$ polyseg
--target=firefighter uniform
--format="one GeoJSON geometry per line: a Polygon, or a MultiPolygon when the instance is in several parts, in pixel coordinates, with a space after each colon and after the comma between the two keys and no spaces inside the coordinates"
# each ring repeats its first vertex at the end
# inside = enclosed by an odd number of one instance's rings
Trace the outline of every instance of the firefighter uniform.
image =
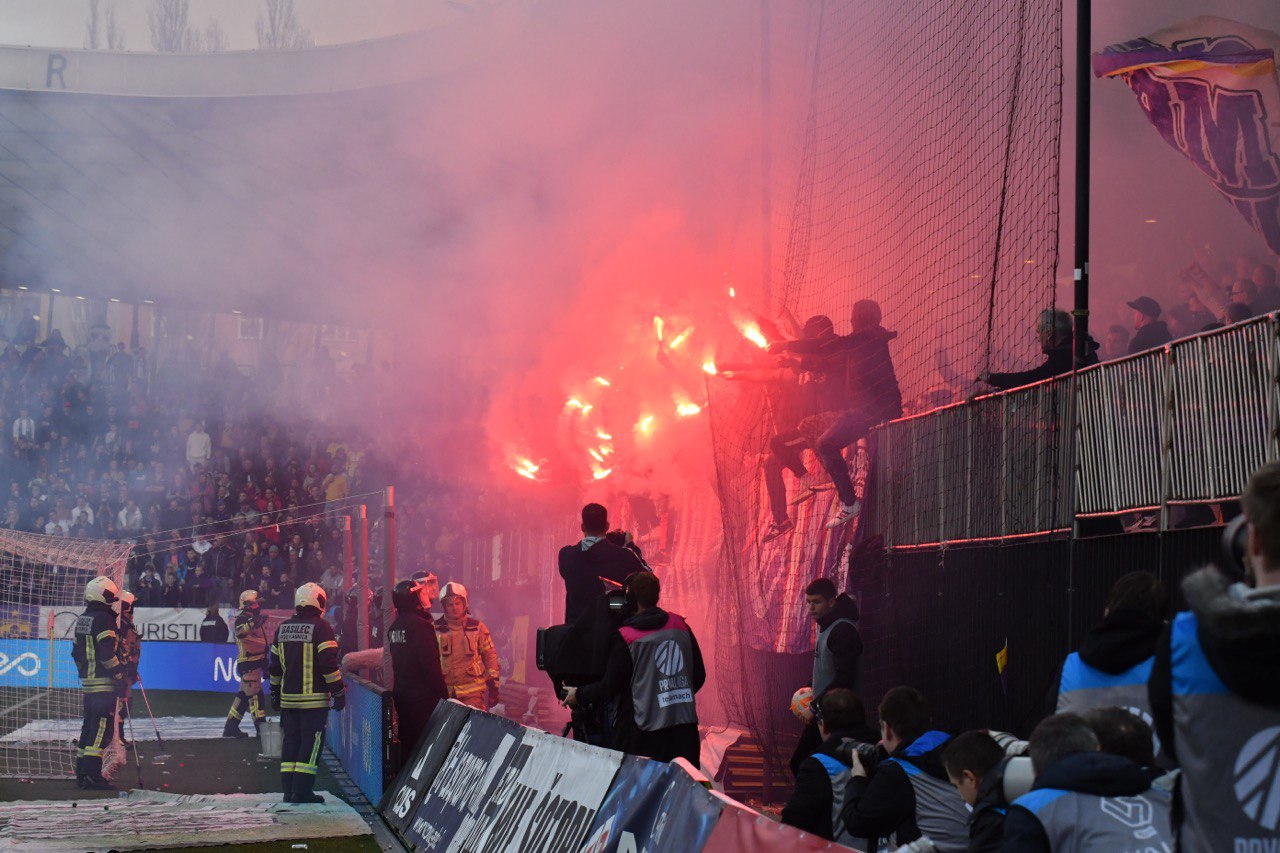
{"type": "MultiPolygon", "coordinates": [[[[83,722],[78,744],[76,773],[78,785],[83,788],[112,787],[102,777],[102,754],[115,735],[117,696],[123,687],[123,665],[118,652],[117,616],[108,601],[90,600],[75,624],[72,654],[79,674],[83,696],[83,722]]],[[[110,597],[114,601],[114,584],[110,597]]]]}
{"type": "Polygon", "coordinates": [[[255,609],[241,609],[234,623],[234,632],[238,650],[236,667],[240,685],[228,714],[223,733],[223,737],[241,737],[240,724],[245,712],[250,711],[256,729],[260,729],[266,714],[263,692],[263,672],[266,667],[269,642],[265,618],[255,609]]]}
{"type": "Polygon", "coordinates": [[[333,629],[322,617],[326,598],[318,584],[307,583],[295,595],[296,613],[277,628],[271,648],[269,672],[275,706],[281,710],[282,746],[281,764],[282,786],[286,802],[303,803],[324,801],[312,792],[331,697],[335,711],[345,706],[345,688],[340,671],[336,639],[333,629]]]}
{"type": "Polygon", "coordinates": [[[498,657],[489,630],[481,621],[469,616],[459,621],[452,621],[446,616],[435,621],[442,668],[449,696],[467,705],[487,711],[491,694],[496,693],[499,677],[498,657]]]}

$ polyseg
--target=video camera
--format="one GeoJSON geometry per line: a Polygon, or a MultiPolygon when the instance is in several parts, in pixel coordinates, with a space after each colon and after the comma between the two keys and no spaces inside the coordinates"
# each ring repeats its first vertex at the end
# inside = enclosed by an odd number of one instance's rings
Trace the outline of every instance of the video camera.
{"type": "Polygon", "coordinates": [[[610,636],[634,610],[625,589],[609,580],[601,578],[611,587],[594,601],[592,606],[575,622],[538,629],[536,635],[536,667],[547,673],[556,689],[558,695],[563,696],[563,686],[581,686],[603,678],[610,636]]]}

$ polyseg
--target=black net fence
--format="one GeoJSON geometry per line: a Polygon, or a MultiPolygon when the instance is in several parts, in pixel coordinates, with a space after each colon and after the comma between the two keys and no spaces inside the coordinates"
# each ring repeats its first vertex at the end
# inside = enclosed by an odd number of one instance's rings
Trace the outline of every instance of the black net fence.
{"type": "MultiPolygon", "coordinates": [[[[829,525],[876,477],[875,423],[949,404],[972,393],[979,373],[1023,368],[1044,359],[1036,332],[1043,311],[1053,308],[1058,245],[1058,191],[1062,78],[1061,6],[1058,0],[996,0],[981,4],[924,0],[910,4],[823,2],[774,10],[771,20],[772,101],[773,274],[756,323],[739,325],[750,344],[708,381],[723,538],[717,669],[738,675],[721,681],[720,692],[730,719],[752,731],[781,776],[788,742],[800,728],[789,712],[789,695],[809,680],[814,627],[804,608],[804,587],[816,576],[831,576],[842,589],[882,585],[863,605],[869,644],[902,662],[883,671],[916,675],[921,687],[956,664],[908,641],[926,635],[934,620],[962,616],[958,629],[979,631],[978,614],[914,611],[922,624],[906,626],[882,608],[968,583],[941,569],[891,577],[849,578],[847,556],[865,537],[856,518],[829,525]]],[[[939,445],[940,436],[918,435],[917,441],[939,445]]],[[[1000,693],[993,685],[988,705],[999,705],[1000,693]]],[[[976,673],[988,650],[967,665],[976,673]]],[[[982,648],[1003,640],[989,631],[982,648]]]]}

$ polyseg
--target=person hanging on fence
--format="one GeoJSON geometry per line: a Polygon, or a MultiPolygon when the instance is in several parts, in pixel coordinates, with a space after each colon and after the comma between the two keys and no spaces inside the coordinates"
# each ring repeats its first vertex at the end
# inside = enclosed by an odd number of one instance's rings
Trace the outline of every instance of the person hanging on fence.
{"type": "MultiPolygon", "coordinates": [[[[1045,362],[1038,367],[1019,372],[1001,373],[982,372],[977,379],[1002,391],[1031,384],[1070,372],[1074,363],[1073,327],[1070,315],[1064,311],[1048,309],[1042,311],[1037,321],[1036,332],[1042,351],[1046,357],[1045,362]]],[[[1088,343],[1088,353],[1081,367],[1099,363],[1098,353],[1099,345],[1090,337],[1088,343]]]]}
{"type": "Polygon", "coordinates": [[[839,508],[827,526],[832,529],[846,525],[860,514],[861,506],[843,453],[846,448],[865,438],[876,425],[900,417],[903,410],[901,393],[888,344],[898,335],[881,327],[882,313],[879,304],[872,300],[860,300],[854,304],[851,317],[852,331],[850,335],[819,341],[802,340],[772,345],[771,351],[792,352],[807,356],[843,362],[829,369],[840,379],[839,392],[843,402],[841,412],[815,441],[815,452],[830,476],[839,497],[839,508]]]}
{"type": "Polygon", "coordinates": [[[481,621],[470,616],[467,590],[461,583],[451,582],[444,586],[442,599],[445,615],[435,622],[442,666],[449,696],[463,703],[486,711],[498,702],[499,670],[497,652],[487,627],[481,621]]]}
{"type": "Polygon", "coordinates": [[[400,580],[393,589],[393,602],[398,614],[387,631],[393,672],[392,692],[397,721],[397,735],[406,761],[418,743],[437,704],[449,696],[442,667],[436,629],[429,611],[438,588],[438,581],[432,573],[425,578],[400,580]]]}
{"type": "Polygon", "coordinates": [[[117,697],[123,693],[125,670],[118,651],[118,624],[113,605],[119,596],[119,588],[110,578],[100,576],[88,581],[85,590],[86,607],[75,623],[72,656],[76,664],[83,696],[83,722],[77,750],[76,779],[80,789],[109,790],[115,787],[102,776],[102,755],[116,734],[117,697]]]}
{"type": "Polygon", "coordinates": [[[327,602],[325,591],[317,583],[305,583],[297,589],[295,595],[295,614],[277,628],[271,649],[269,670],[274,707],[281,712],[282,745],[281,764],[282,789],[286,803],[321,803],[325,800],[313,791],[331,700],[333,710],[342,711],[346,702],[345,687],[340,670],[336,638],[332,628],[323,617],[327,602]]]}
{"type": "Polygon", "coordinates": [[[140,637],[134,625],[134,611],[135,597],[130,591],[121,591],[118,598],[119,615],[118,620],[118,653],[123,669],[123,680],[117,717],[117,735],[121,744],[127,749],[133,746],[124,736],[124,717],[131,713],[132,685],[139,681],[140,647],[140,637]]]}
{"type": "Polygon", "coordinates": [[[238,738],[248,736],[239,729],[245,711],[250,712],[256,729],[259,734],[266,715],[265,698],[263,691],[263,673],[267,666],[267,655],[269,640],[266,627],[266,618],[261,613],[261,602],[256,590],[244,590],[239,597],[240,612],[234,621],[235,638],[238,650],[236,670],[240,680],[239,689],[233,701],[224,726],[223,737],[238,738]]]}

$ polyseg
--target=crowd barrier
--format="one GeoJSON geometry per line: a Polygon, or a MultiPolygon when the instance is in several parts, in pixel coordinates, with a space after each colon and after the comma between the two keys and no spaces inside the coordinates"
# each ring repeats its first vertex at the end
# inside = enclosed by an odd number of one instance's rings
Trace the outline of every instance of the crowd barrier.
{"type": "Polygon", "coordinates": [[[829,851],[832,843],[771,820],[700,784],[680,767],[578,743],[449,701],[438,705],[424,737],[382,799],[379,812],[411,852],[461,849],[480,853],[554,851],[593,853],[645,850],[715,851],[829,851]]]}
{"type": "Polygon", "coordinates": [[[392,703],[391,693],[384,688],[356,675],[348,674],[344,676],[347,698],[345,708],[341,712],[330,710],[326,736],[327,744],[358,788],[362,791],[371,803],[379,803],[395,769],[392,703]]]}
{"type": "MultiPolygon", "coordinates": [[[[139,674],[147,690],[170,690],[236,692],[239,681],[235,671],[236,647],[231,644],[152,641],[142,644],[139,674]]],[[[71,640],[21,639],[0,639],[0,687],[30,687],[79,688],[77,671],[71,655],[71,640]]]]}

